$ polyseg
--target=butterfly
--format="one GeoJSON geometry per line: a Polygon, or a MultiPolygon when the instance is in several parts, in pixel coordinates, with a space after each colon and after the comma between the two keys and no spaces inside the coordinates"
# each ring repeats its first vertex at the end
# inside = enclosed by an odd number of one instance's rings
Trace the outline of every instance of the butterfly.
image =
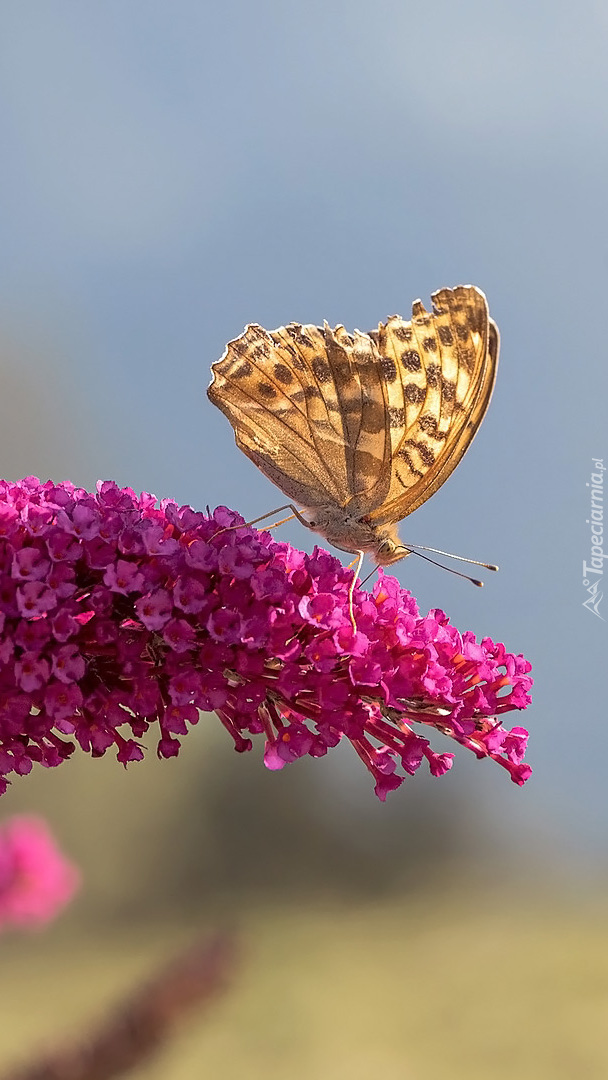
{"type": "Polygon", "coordinates": [[[358,574],[364,554],[369,553],[378,565],[387,566],[412,553],[399,539],[396,525],[435,493],[456,467],[473,439],[488,407],[496,376],[499,351],[499,330],[489,315],[486,297],[478,287],[468,285],[441,289],[432,294],[432,310],[427,312],[421,300],[414,301],[410,322],[395,314],[370,333],[295,323],[270,331],[250,323],[242,335],[229,343],[221,359],[212,365],[213,378],[207,392],[210,400],[224,412],[234,429],[237,445],[293,503],[277,509],[291,509],[303,524],[315,530],[337,549],[359,554],[358,574]]]}

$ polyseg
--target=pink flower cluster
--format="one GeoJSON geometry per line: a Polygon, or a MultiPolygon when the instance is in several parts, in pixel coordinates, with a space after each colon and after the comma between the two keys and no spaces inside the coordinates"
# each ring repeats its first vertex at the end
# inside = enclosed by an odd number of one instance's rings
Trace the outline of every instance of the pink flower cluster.
{"type": "Polygon", "coordinates": [[[73,897],[79,886],[79,873],[61,852],[44,820],[31,816],[15,816],[0,825],[0,927],[40,927],[54,918],[73,897]]]}
{"type": "Polygon", "coordinates": [[[155,498],[105,481],[93,495],[68,483],[55,484],[30,477],[18,483],[0,482],[0,776],[28,773],[34,762],[56,766],[74,750],[74,741],[97,757],[114,745],[123,764],[143,757],[141,739],[157,724],[159,757],[176,756],[183,736],[202,710],[216,712],[240,752],[251,748],[254,735],[266,737],[265,764],[274,770],[303,755],[320,756],[346,736],[373,776],[381,799],[426,760],[434,776],[451,768],[452,754],[434,752],[421,732],[434,730],[506,768],[515,782],[522,785],[532,770],[522,761],[528,733],[523,728],[503,729],[501,715],[529,704],[530,663],[487,638],[479,642],[471,632],[461,634],[438,609],[421,618],[413,596],[381,571],[372,592],[354,589],[355,633],[349,620],[348,593],[353,573],[321,548],[309,556],[243,524],[243,519],[223,506],[206,515],[166,500],[157,507],[155,498]]]}

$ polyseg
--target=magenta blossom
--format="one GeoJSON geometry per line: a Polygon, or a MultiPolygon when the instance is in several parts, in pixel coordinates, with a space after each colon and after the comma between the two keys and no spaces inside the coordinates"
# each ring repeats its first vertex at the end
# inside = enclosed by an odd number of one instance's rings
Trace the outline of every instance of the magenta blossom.
{"type": "Polygon", "coordinates": [[[79,885],[79,873],[59,850],[49,828],[43,820],[32,816],[14,816],[0,825],[0,929],[10,927],[40,927],[53,919],[73,897],[79,885]]]}
{"type": "Polygon", "coordinates": [[[98,757],[113,745],[122,763],[143,758],[142,738],[157,724],[159,757],[177,755],[179,739],[198,720],[199,710],[215,712],[241,752],[252,748],[252,735],[266,738],[265,764],[273,770],[307,754],[317,758],[346,737],[373,776],[381,800],[426,760],[433,776],[451,768],[453,754],[434,752],[426,735],[434,732],[502,765],[517,784],[523,784],[532,770],[522,762],[528,733],[522,728],[503,729],[502,714],[529,704],[530,663],[489,639],[459,632],[438,608],[421,617],[413,596],[381,571],[372,590],[354,589],[355,633],[350,623],[348,597],[353,572],[321,548],[309,556],[250,527],[224,506],[207,515],[165,500],[157,508],[154,496],[104,482],[93,495],[68,483],[43,483],[31,477],[18,483],[0,482],[0,777],[29,772],[34,762],[53,767],[70,755],[76,744],[98,757]]]}

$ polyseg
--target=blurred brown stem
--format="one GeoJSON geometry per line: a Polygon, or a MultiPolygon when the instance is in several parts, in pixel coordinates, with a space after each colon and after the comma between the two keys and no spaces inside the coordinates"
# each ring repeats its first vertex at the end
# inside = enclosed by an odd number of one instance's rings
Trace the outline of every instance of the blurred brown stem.
{"type": "Polygon", "coordinates": [[[5,1074],[3,1080],[110,1080],[123,1075],[159,1051],[171,1038],[178,1023],[186,1013],[209,1002],[225,989],[234,971],[236,950],[233,936],[220,931],[213,938],[192,945],[164,966],[143,986],[135,990],[102,1025],[76,1044],[69,1045],[44,1055],[29,1065],[17,1068],[5,1074]]]}

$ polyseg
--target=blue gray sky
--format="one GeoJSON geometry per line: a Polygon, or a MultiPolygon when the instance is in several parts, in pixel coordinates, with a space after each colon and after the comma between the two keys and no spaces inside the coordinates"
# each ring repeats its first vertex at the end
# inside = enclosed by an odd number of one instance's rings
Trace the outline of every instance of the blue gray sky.
{"type": "MultiPolygon", "coordinates": [[[[606,175],[608,7],[599,0],[573,6],[557,0],[414,4],[405,0],[347,0],[193,2],[4,0],[0,14],[0,233],[0,335],[10,363],[27,376],[38,419],[9,448],[10,477],[57,469],[84,486],[107,477],[200,507],[224,503],[254,517],[282,500],[237,448],[227,421],[205,399],[209,366],[250,320],[272,327],[293,320],[368,328],[441,286],[472,282],[484,289],[502,333],[501,367],[492,405],[475,443],[445,487],[401,527],[403,538],[498,562],[502,566],[481,591],[411,558],[396,571],[424,608],[442,606],[460,628],[491,635],[532,659],[536,681],[533,706],[526,715],[534,777],[521,792],[498,770],[466,761],[462,752],[447,783],[465,784],[482,817],[498,821],[524,846],[550,844],[565,855],[580,849],[603,871],[608,854],[608,795],[606,790],[608,594],[600,610],[605,622],[583,608],[582,562],[589,554],[587,487],[593,458],[608,459],[606,175]]],[[[310,549],[313,539],[299,527],[285,527],[283,537],[310,549]]]]}

